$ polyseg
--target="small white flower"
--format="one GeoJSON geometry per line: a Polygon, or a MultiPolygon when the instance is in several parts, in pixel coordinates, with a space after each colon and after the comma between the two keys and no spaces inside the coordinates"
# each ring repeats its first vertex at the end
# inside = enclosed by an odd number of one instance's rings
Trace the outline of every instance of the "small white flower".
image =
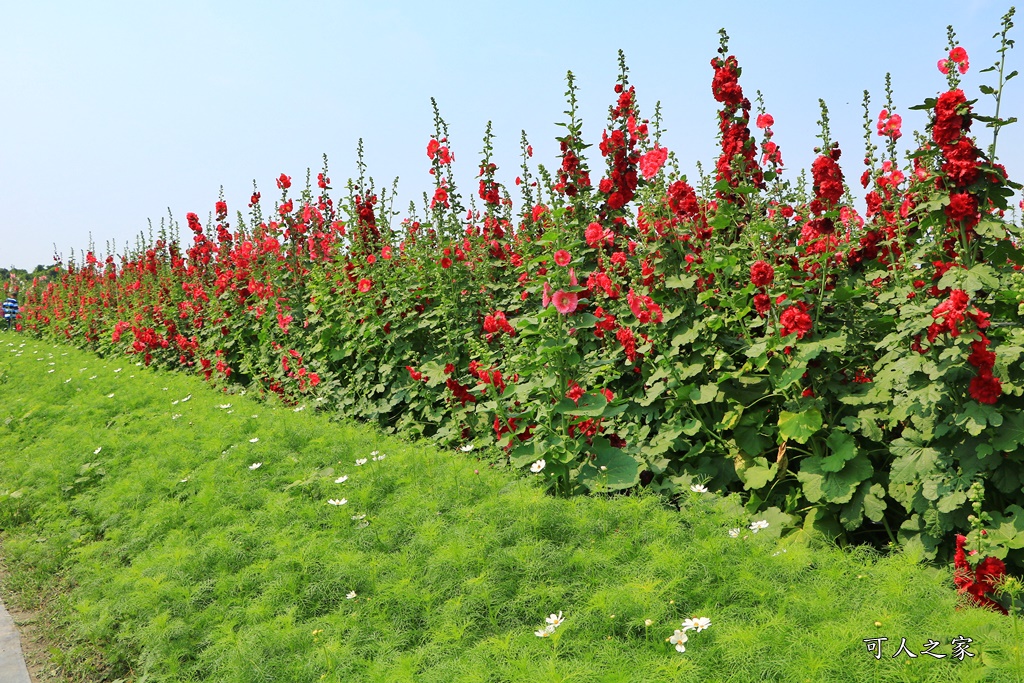
{"type": "Polygon", "coordinates": [[[91,380],[93,380],[97,378],[97,375],[94,375],[88,378],[91,380]]]}
{"type": "Polygon", "coordinates": [[[530,469],[532,473],[538,473],[542,471],[546,465],[545,459],[539,459],[531,465],[530,469]]]}
{"type": "Polygon", "coordinates": [[[692,618],[684,619],[682,623],[683,631],[693,629],[699,632],[708,628],[711,624],[710,619],[706,617],[700,617],[698,618],[692,618]]]}
{"type": "Polygon", "coordinates": [[[171,405],[177,405],[179,402],[179,400],[174,400],[171,405]]]}
{"type": "Polygon", "coordinates": [[[113,372],[118,373],[122,371],[122,368],[118,368],[113,371],[113,372]]]}
{"type": "Polygon", "coordinates": [[[366,514],[358,514],[356,515],[352,515],[351,519],[355,521],[362,520],[366,517],[366,514]]]}
{"type": "Polygon", "coordinates": [[[706,493],[708,490],[706,486],[702,484],[694,484],[690,486],[691,491],[698,493],[706,493]]]}
{"type": "Polygon", "coordinates": [[[368,527],[370,523],[369,521],[363,521],[356,525],[357,530],[358,529],[362,529],[368,527]]]}
{"type": "Polygon", "coordinates": [[[535,631],[535,635],[542,638],[550,636],[551,632],[546,628],[535,631]]]}
{"type": "Polygon", "coordinates": [[[604,472],[607,471],[607,466],[603,465],[601,466],[600,467],[600,471],[604,472]]]}
{"type": "Polygon", "coordinates": [[[759,530],[768,528],[769,524],[766,520],[760,520],[752,523],[748,528],[756,534],[759,530]]]}
{"type": "Polygon", "coordinates": [[[248,441],[251,443],[256,443],[259,441],[258,437],[255,437],[251,439],[248,441]]]}
{"type": "Polygon", "coordinates": [[[780,555],[779,554],[787,552],[787,549],[784,548],[780,550],[775,552],[776,553],[772,553],[772,557],[780,555]]]}
{"type": "Polygon", "coordinates": [[[168,391],[168,388],[167,387],[163,387],[162,390],[164,391],[168,391]]]}
{"type": "Polygon", "coordinates": [[[355,590],[351,591],[346,595],[346,599],[353,599],[357,597],[357,594],[355,590]]]}
{"type": "Polygon", "coordinates": [[[190,394],[185,397],[186,398],[181,399],[181,402],[185,402],[191,399],[192,395],[190,394]]]}
{"type": "Polygon", "coordinates": [[[684,643],[688,642],[688,637],[684,631],[677,629],[669,639],[669,642],[673,644],[678,652],[683,653],[686,649],[684,643]]]}
{"type": "Polygon", "coordinates": [[[740,536],[741,530],[740,528],[733,528],[728,531],[729,536],[733,538],[736,538],[740,536]]]}
{"type": "Polygon", "coordinates": [[[357,459],[355,462],[355,466],[360,466],[364,465],[367,461],[367,459],[365,458],[360,458],[362,459],[357,459]]]}
{"type": "Polygon", "coordinates": [[[327,502],[332,505],[337,506],[345,505],[348,501],[344,498],[340,499],[329,499],[327,502]]]}
{"type": "Polygon", "coordinates": [[[649,627],[653,624],[653,620],[649,619],[645,619],[644,623],[645,627],[649,627]]]}
{"type": "Polygon", "coordinates": [[[562,610],[556,615],[552,613],[549,617],[545,619],[546,623],[551,626],[552,630],[562,624],[564,620],[562,614],[562,610]]]}
{"type": "Polygon", "coordinates": [[[261,462],[253,462],[249,467],[250,470],[255,470],[261,467],[263,463],[261,462]]]}
{"type": "Polygon", "coordinates": [[[372,451],[370,455],[376,459],[376,457],[379,453],[379,451],[375,450],[373,451],[372,451]]]}
{"type": "Polygon", "coordinates": [[[306,405],[302,405],[293,409],[293,412],[299,412],[305,410],[306,405]]]}
{"type": "Polygon", "coordinates": [[[175,420],[181,417],[183,415],[179,414],[173,414],[171,419],[174,420],[175,420]]]}
{"type": "Polygon", "coordinates": [[[339,477],[335,480],[335,484],[340,484],[345,482],[349,479],[347,475],[343,475],[339,477]]]}
{"type": "Polygon", "coordinates": [[[72,381],[72,380],[73,379],[69,378],[65,380],[64,383],[68,383],[72,381]]]}
{"type": "Polygon", "coordinates": [[[381,461],[385,459],[386,455],[382,454],[380,455],[372,458],[373,461],[381,461]]]}
{"type": "Polygon", "coordinates": [[[55,369],[52,369],[48,370],[48,373],[52,373],[55,372],[55,369]]]}
{"type": "Polygon", "coordinates": [[[225,404],[220,404],[218,407],[221,409],[227,409],[232,407],[233,406],[229,403],[225,404]]]}
{"type": "Polygon", "coordinates": [[[97,447],[99,448],[95,449],[94,454],[95,455],[100,453],[102,449],[102,447],[97,447]]]}
{"type": "Polygon", "coordinates": [[[254,414],[250,416],[252,420],[253,419],[258,419],[258,414],[254,414]]]}
{"type": "Polygon", "coordinates": [[[185,483],[189,481],[189,477],[186,477],[179,481],[179,483],[185,483]]]}
{"type": "Polygon", "coordinates": [[[474,449],[474,445],[472,444],[468,444],[463,446],[459,449],[463,452],[470,452],[474,449]]]}
{"type": "Polygon", "coordinates": [[[115,394],[113,393],[107,395],[107,398],[113,398],[115,394]]]}

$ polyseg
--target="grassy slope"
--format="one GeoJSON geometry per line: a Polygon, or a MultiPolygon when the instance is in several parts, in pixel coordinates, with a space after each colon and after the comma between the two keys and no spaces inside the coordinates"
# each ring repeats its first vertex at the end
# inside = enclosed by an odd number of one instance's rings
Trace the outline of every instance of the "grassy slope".
{"type": "Polygon", "coordinates": [[[65,670],[86,680],[288,682],[317,681],[923,681],[1024,680],[1024,654],[1011,619],[978,609],[958,609],[949,571],[924,567],[902,553],[884,557],[778,538],[773,528],[731,539],[726,530],[751,523],[734,498],[693,493],[678,512],[651,496],[559,500],[543,494],[537,482],[462,454],[379,435],[364,427],[329,422],[325,416],[216,392],[195,378],[152,371],[124,359],[106,359],[5,333],[0,338],[0,539],[11,572],[10,587],[26,605],[45,599],[65,670]],[[903,636],[916,653],[931,638],[945,654],[957,635],[973,638],[973,659],[891,658],[903,636]],[[690,616],[708,616],[712,627],[691,635],[684,655],[665,641],[690,616]],[[563,611],[566,621],[550,639],[535,637],[547,614],[563,611]],[[881,662],[868,654],[862,638],[889,637],[881,662]],[[376,449],[387,458],[356,467],[376,449]]]}

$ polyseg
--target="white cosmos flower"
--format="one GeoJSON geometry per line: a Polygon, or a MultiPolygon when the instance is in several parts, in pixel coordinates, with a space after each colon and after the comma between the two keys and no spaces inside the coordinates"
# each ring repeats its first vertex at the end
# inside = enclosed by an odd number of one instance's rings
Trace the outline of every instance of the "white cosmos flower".
{"type": "Polygon", "coordinates": [[[345,505],[348,501],[344,498],[340,499],[329,499],[327,502],[332,505],[337,506],[345,505]]]}
{"type": "Polygon", "coordinates": [[[702,484],[694,484],[690,486],[691,491],[698,493],[705,493],[709,491],[706,486],[702,484]]]}
{"type": "Polygon", "coordinates": [[[355,521],[362,520],[366,517],[366,513],[362,514],[352,515],[351,519],[355,521]]]}
{"type": "Polygon", "coordinates": [[[382,461],[387,456],[383,454],[380,455],[372,458],[373,461],[382,461]]]}
{"type": "Polygon", "coordinates": [[[356,591],[352,590],[354,591],[350,591],[346,596],[346,599],[354,599],[357,595],[356,591]]]}
{"type": "Polygon", "coordinates": [[[347,475],[343,475],[339,477],[335,480],[335,484],[339,484],[343,483],[348,480],[348,476],[347,475]]]}
{"type": "Polygon", "coordinates": [[[225,404],[221,404],[217,406],[221,409],[225,409],[230,408],[233,406],[229,403],[225,404]]]}
{"type": "Polygon", "coordinates": [[[118,368],[113,371],[113,372],[118,373],[122,371],[122,368],[118,368]]]}
{"type": "Polygon", "coordinates": [[[463,452],[469,452],[473,450],[474,449],[474,445],[472,444],[468,444],[463,446],[459,449],[463,452]]]}
{"type": "Polygon", "coordinates": [[[741,530],[740,528],[733,528],[728,531],[729,536],[733,538],[736,538],[740,536],[741,530]]]}
{"type": "Polygon", "coordinates": [[[545,620],[547,624],[549,624],[552,630],[562,624],[564,620],[562,614],[562,610],[556,615],[552,614],[545,620]]]}
{"type": "Polygon", "coordinates": [[[102,448],[103,447],[98,447],[94,452],[94,454],[98,454],[101,452],[102,448]]]}
{"type": "Polygon", "coordinates": [[[48,370],[48,373],[52,373],[55,372],[55,369],[52,369],[48,370]]]}
{"type": "Polygon", "coordinates": [[[250,470],[255,470],[262,466],[262,462],[253,462],[249,467],[250,470]]]}
{"type": "Polygon", "coordinates": [[[192,395],[190,394],[185,397],[186,398],[181,399],[181,402],[185,402],[191,399],[192,395]]]}
{"type": "Polygon", "coordinates": [[[306,406],[304,404],[293,409],[293,412],[299,412],[304,410],[306,406]]]}
{"type": "Polygon", "coordinates": [[[91,380],[92,380],[96,379],[97,375],[94,375],[89,378],[91,380]]]}
{"type": "Polygon", "coordinates": [[[549,628],[540,629],[535,631],[535,635],[542,638],[550,636],[551,632],[553,632],[547,629],[549,628]]]}
{"type": "Polygon", "coordinates": [[[538,473],[542,471],[546,465],[545,459],[539,459],[531,465],[530,469],[532,473],[538,473]]]}
{"type": "Polygon", "coordinates": [[[678,652],[683,653],[686,649],[684,643],[688,642],[688,637],[684,631],[677,629],[669,639],[669,642],[673,644],[678,652]]]}
{"type": "Polygon", "coordinates": [[[251,439],[248,441],[251,443],[256,443],[259,441],[258,437],[255,437],[251,439]]]}
{"type": "Polygon", "coordinates": [[[107,398],[113,398],[115,394],[113,393],[107,395],[107,398]]]}
{"type": "Polygon", "coordinates": [[[768,528],[769,524],[766,520],[759,520],[752,523],[749,527],[754,533],[757,533],[759,530],[768,528]]]}
{"type": "Polygon", "coordinates": [[[699,632],[708,628],[711,624],[710,619],[706,617],[695,617],[686,619],[682,621],[683,631],[693,629],[699,632]]]}
{"type": "Polygon", "coordinates": [[[181,417],[181,414],[173,414],[172,416],[172,420],[175,420],[181,417]]]}
{"type": "Polygon", "coordinates": [[[375,459],[376,459],[376,457],[379,453],[379,451],[375,450],[373,451],[372,451],[370,455],[375,459]]]}
{"type": "Polygon", "coordinates": [[[367,459],[365,458],[360,458],[362,459],[357,459],[355,462],[355,466],[360,466],[364,465],[367,461],[367,459]]]}

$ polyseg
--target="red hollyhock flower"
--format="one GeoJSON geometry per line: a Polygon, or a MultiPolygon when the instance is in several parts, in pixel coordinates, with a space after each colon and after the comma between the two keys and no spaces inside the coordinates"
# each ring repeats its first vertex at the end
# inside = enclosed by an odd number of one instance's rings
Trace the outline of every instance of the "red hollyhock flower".
{"type": "Polygon", "coordinates": [[[752,264],[750,271],[751,282],[757,286],[764,287],[771,285],[774,275],[774,270],[772,266],[763,260],[760,260],[752,264]]]}
{"type": "Polygon", "coordinates": [[[811,317],[805,312],[805,305],[801,302],[796,305],[788,307],[780,316],[780,322],[782,326],[781,332],[782,336],[787,336],[795,332],[799,340],[811,331],[812,323],[811,317]]]}
{"type": "Polygon", "coordinates": [[[559,313],[563,315],[569,315],[576,311],[578,304],[578,295],[574,292],[567,292],[561,289],[554,292],[551,298],[551,302],[559,313]]]}
{"type": "Polygon", "coordinates": [[[358,283],[358,290],[363,293],[369,292],[372,287],[372,281],[367,278],[361,278],[358,283]]]}
{"type": "Polygon", "coordinates": [[[290,188],[291,184],[291,178],[283,173],[282,173],[277,180],[277,187],[284,190],[290,188]]]}
{"type": "Polygon", "coordinates": [[[381,253],[381,257],[386,260],[392,259],[392,248],[386,244],[382,249],[381,253]]]}
{"type": "Polygon", "coordinates": [[[759,293],[754,296],[753,302],[758,315],[763,317],[766,316],[770,308],[770,299],[767,294],[759,293]]]}
{"type": "MultiPolygon", "coordinates": [[[[957,534],[956,539],[956,549],[954,557],[954,581],[959,593],[971,595],[975,603],[981,606],[991,607],[1007,615],[1007,610],[987,596],[995,590],[995,585],[1006,572],[1005,564],[997,558],[987,557],[972,569],[964,553],[965,535],[957,534]]],[[[971,551],[972,556],[977,551],[971,551]]]]}
{"type": "Polygon", "coordinates": [[[422,378],[422,373],[417,371],[411,366],[406,365],[406,368],[409,373],[412,380],[415,381],[420,381],[422,378]]]}
{"type": "Polygon", "coordinates": [[[967,193],[958,193],[950,195],[950,203],[945,209],[945,213],[951,220],[972,223],[978,210],[977,200],[971,195],[967,193]]]}
{"type": "Polygon", "coordinates": [[[571,256],[569,252],[563,249],[557,250],[554,255],[554,259],[557,265],[562,266],[566,266],[571,260],[571,256]]]}
{"type": "Polygon", "coordinates": [[[644,178],[648,180],[658,173],[661,167],[667,159],[668,153],[667,148],[657,146],[653,149],[639,158],[639,167],[644,178]]]}
{"type": "Polygon", "coordinates": [[[996,403],[1001,395],[1001,384],[1000,380],[992,375],[990,370],[984,370],[972,379],[969,386],[969,392],[972,397],[980,403],[991,405],[996,403]]]}
{"type": "Polygon", "coordinates": [[[764,114],[759,114],[756,120],[756,127],[760,129],[764,129],[774,125],[774,120],[772,115],[766,113],[764,114]]]}
{"type": "Polygon", "coordinates": [[[566,394],[566,397],[572,399],[574,403],[578,405],[578,399],[584,395],[584,391],[581,386],[574,381],[570,380],[571,384],[569,389],[566,394]]]}
{"type": "Polygon", "coordinates": [[[699,210],[699,206],[694,189],[684,181],[679,180],[673,183],[669,186],[667,195],[669,207],[672,212],[678,216],[684,218],[690,218],[695,217],[699,210]]]}

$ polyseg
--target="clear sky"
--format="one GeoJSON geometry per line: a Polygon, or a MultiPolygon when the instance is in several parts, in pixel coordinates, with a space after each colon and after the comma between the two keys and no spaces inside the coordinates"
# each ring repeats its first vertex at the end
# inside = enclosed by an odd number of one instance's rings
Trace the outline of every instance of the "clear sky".
{"type": "MultiPolygon", "coordinates": [[[[575,74],[595,182],[604,166],[596,147],[614,97],[618,49],[624,50],[643,116],[649,116],[660,99],[667,131],[662,140],[693,180],[697,160],[710,167],[716,155],[710,59],[716,55],[719,28],[726,28],[743,73],[739,82],[750,99],[761,90],[791,178],[810,165],[818,131],[819,97],[829,106],[833,136],[843,148],[842,167],[854,186],[863,168],[862,92],[871,91],[873,117],[883,106],[885,72],[892,72],[896,111],[904,117],[904,143],[927,124],[926,113],[907,110],[947,87],[935,63],[946,54],[946,25],[952,24],[972,63],[962,85],[980,113],[993,114],[994,102],[977,88],[994,80],[978,71],[995,62],[1000,17],[1010,8],[1009,0],[706,2],[514,2],[260,1],[90,2],[43,0],[5,3],[0,31],[0,209],[0,265],[27,268],[52,263],[54,248],[65,258],[88,247],[90,233],[99,253],[118,252],[170,210],[179,222],[192,210],[205,222],[223,185],[230,212],[246,209],[254,178],[263,194],[265,213],[277,195],[274,180],[283,171],[301,187],[308,167],[316,175],[327,153],[336,197],[356,168],[356,141],[364,139],[366,163],[379,188],[399,176],[399,210],[432,187],[425,147],[433,129],[431,96],[449,125],[457,183],[466,198],[474,189],[485,126],[493,121],[498,180],[510,186],[519,172],[520,130],[525,130],[536,152],[533,161],[555,168],[567,69],[575,74]]],[[[1013,179],[1024,180],[1024,124],[1015,124],[999,134],[999,156],[1013,179]]],[[[1010,82],[1000,115],[1024,115],[1023,78],[1010,82]]],[[[1024,71],[1023,44],[1009,52],[1009,67],[1024,71]]],[[[992,133],[978,127],[979,147],[988,147],[992,133]]],[[[1023,39],[1024,11],[1010,37],[1023,39]]]]}

